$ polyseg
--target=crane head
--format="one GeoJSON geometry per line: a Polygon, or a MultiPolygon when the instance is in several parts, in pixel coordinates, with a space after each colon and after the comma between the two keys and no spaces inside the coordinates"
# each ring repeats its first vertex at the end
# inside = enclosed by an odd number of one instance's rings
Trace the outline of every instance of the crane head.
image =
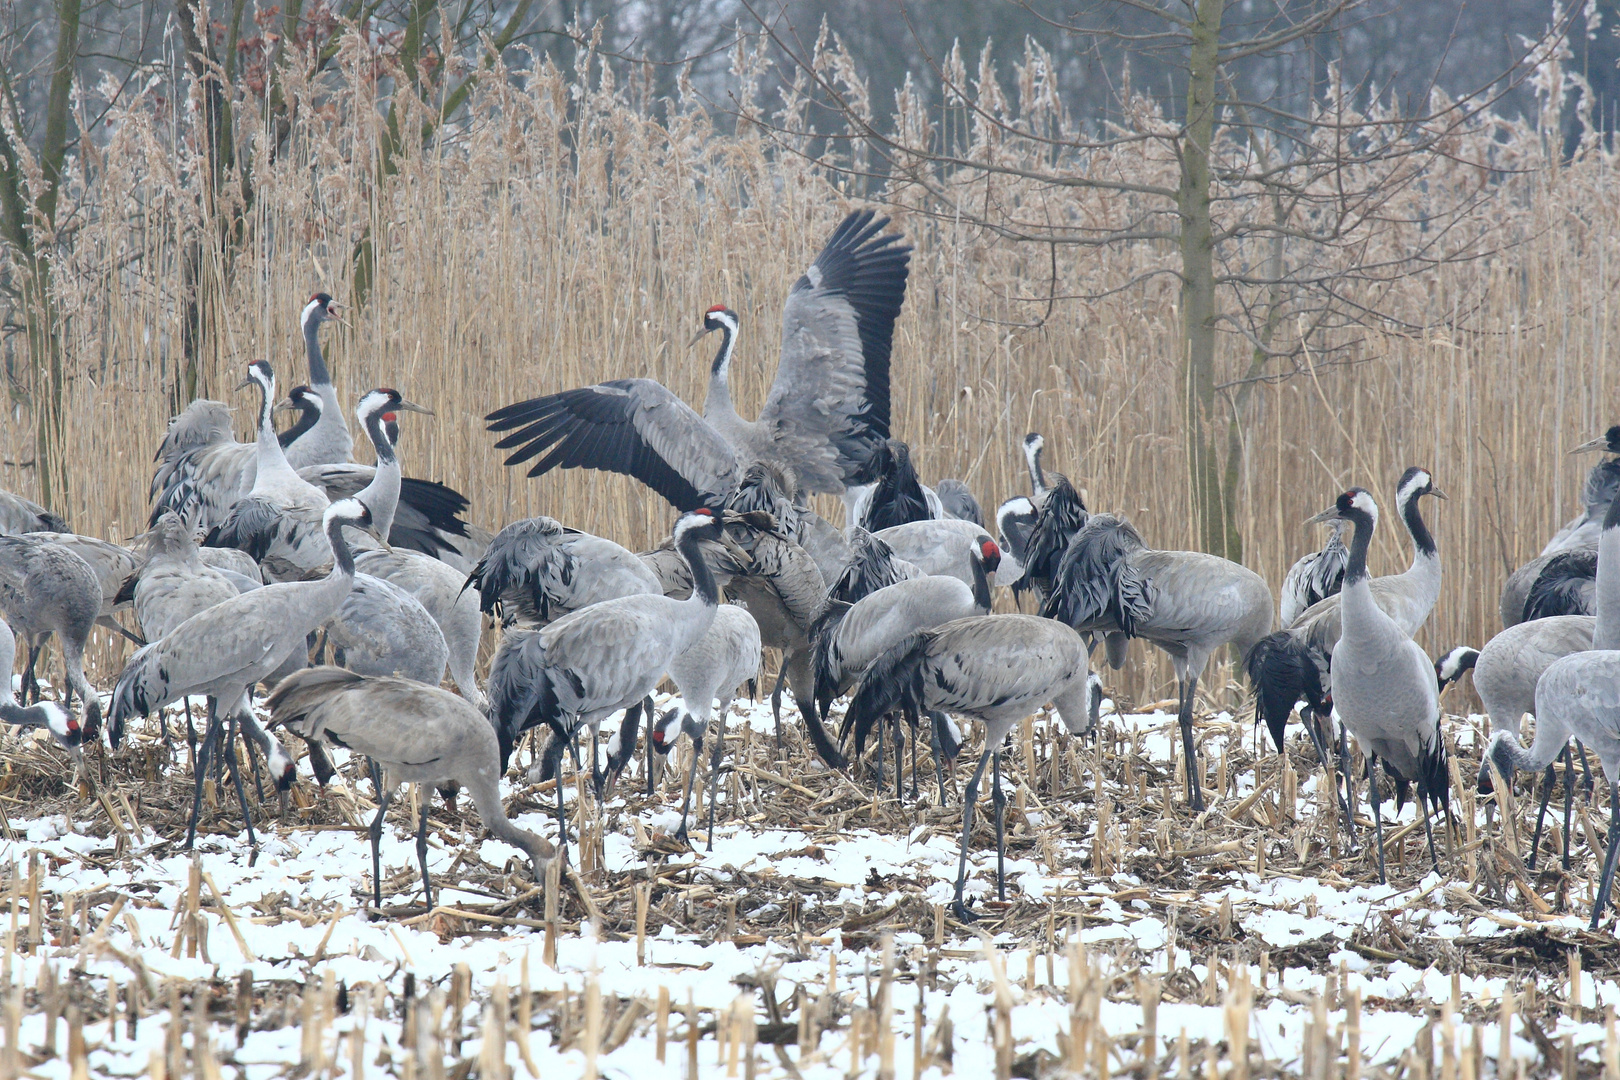
{"type": "Polygon", "coordinates": [[[323,408],[323,401],[310,386],[302,384],[291,389],[286,398],[275,406],[274,412],[284,412],[293,411],[304,413],[312,411],[319,415],[323,408]]]}
{"type": "Polygon", "coordinates": [[[1581,444],[1568,452],[1572,455],[1587,452],[1599,451],[1620,454],[1620,425],[1613,425],[1604,434],[1581,444]]]}
{"type": "Polygon", "coordinates": [[[1405,470],[1397,487],[1397,505],[1404,509],[1411,501],[1424,495],[1431,495],[1437,498],[1446,499],[1445,493],[1434,486],[1432,475],[1424,468],[1413,466],[1405,470]]]}
{"type": "Polygon", "coordinates": [[[273,398],[275,390],[275,377],[272,369],[268,362],[263,360],[251,362],[248,366],[247,373],[243,380],[237,385],[236,390],[246,389],[255,385],[261,387],[268,398],[273,398]]]}
{"type": "Polygon", "coordinates": [[[1372,496],[1363,488],[1355,487],[1347,490],[1340,495],[1332,506],[1309,519],[1307,524],[1325,523],[1340,519],[1353,521],[1360,517],[1368,517],[1375,526],[1379,515],[1376,503],[1372,496]]]}
{"type": "Polygon", "coordinates": [[[710,332],[721,330],[729,337],[735,335],[740,323],[737,314],[722,304],[715,304],[704,312],[702,328],[689,343],[689,348],[710,332]]]}
{"type": "Polygon", "coordinates": [[[1001,559],[1001,551],[998,545],[988,535],[978,537],[978,552],[986,574],[994,573],[999,566],[1001,559]]]}
{"type": "Polygon", "coordinates": [[[301,318],[301,323],[306,327],[312,325],[317,326],[327,318],[337,316],[337,310],[338,306],[330,294],[323,292],[317,292],[311,296],[304,308],[301,318]]]}

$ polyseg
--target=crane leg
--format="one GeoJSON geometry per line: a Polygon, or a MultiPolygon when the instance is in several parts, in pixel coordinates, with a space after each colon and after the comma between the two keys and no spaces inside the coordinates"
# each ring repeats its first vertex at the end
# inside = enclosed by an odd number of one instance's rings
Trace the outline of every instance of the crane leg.
{"type": "Polygon", "coordinates": [[[1368,754],[1369,797],[1372,806],[1375,825],[1376,849],[1380,884],[1386,884],[1385,858],[1381,814],[1381,794],[1379,778],[1379,763],[1376,754],[1368,754]]]}
{"type": "Polygon", "coordinates": [[[23,696],[23,703],[26,707],[30,702],[30,693],[33,703],[38,703],[40,699],[40,689],[36,674],[36,665],[42,646],[31,641],[28,648],[28,658],[22,678],[23,696]]]}
{"type": "Polygon", "coordinates": [[[678,840],[689,844],[688,831],[688,819],[695,779],[704,741],[704,732],[702,728],[691,733],[693,747],[691,760],[686,781],[681,814],[681,823],[675,835],[678,840]]]}
{"type": "Polygon", "coordinates": [[[1205,808],[1204,795],[1199,781],[1193,727],[1193,710],[1198,679],[1196,675],[1189,674],[1181,683],[1181,699],[1179,717],[1186,771],[1186,778],[1189,803],[1195,812],[1203,812],[1205,808]]]}
{"type": "Polygon", "coordinates": [[[771,694],[770,699],[775,731],[776,750],[780,758],[782,746],[781,703],[783,690],[787,679],[785,658],[771,694]]]}
{"type": "Polygon", "coordinates": [[[939,804],[942,808],[946,802],[946,792],[944,762],[944,750],[940,736],[940,729],[942,722],[939,718],[931,715],[929,724],[932,750],[939,793],[939,804]]]}
{"type": "Polygon", "coordinates": [[[918,799],[919,746],[920,740],[920,722],[914,710],[908,710],[906,719],[911,731],[911,787],[910,800],[915,803],[918,799]]]}
{"type": "Polygon", "coordinates": [[[1005,903],[1005,843],[1004,820],[1007,800],[1001,784],[1001,751],[998,747],[992,758],[992,798],[995,816],[995,828],[997,848],[997,886],[998,900],[1005,903]]]}
{"type": "Polygon", "coordinates": [[[228,721],[227,734],[223,746],[223,758],[241,807],[249,845],[257,846],[248,804],[236,754],[238,723],[234,711],[228,721]]]}
{"type": "Polygon", "coordinates": [[[567,829],[564,808],[560,760],[558,760],[556,769],[553,774],[556,796],[556,816],[558,831],[558,857],[566,863],[566,849],[567,829]]]}
{"type": "Polygon", "coordinates": [[[382,907],[380,853],[380,842],[385,816],[394,796],[394,788],[380,794],[378,810],[368,829],[373,860],[374,907],[380,911],[382,907]]]}
{"type": "Polygon", "coordinates": [[[1570,868],[1570,836],[1572,820],[1574,777],[1574,766],[1570,749],[1566,743],[1564,755],[1565,762],[1564,785],[1565,790],[1562,868],[1567,872],[1570,868]]]}
{"type": "Polygon", "coordinates": [[[889,717],[886,715],[879,718],[877,726],[876,775],[875,786],[875,791],[880,794],[884,785],[885,778],[884,767],[885,733],[889,717]]]}
{"type": "Polygon", "coordinates": [[[210,696],[207,700],[208,724],[205,736],[195,758],[193,767],[195,784],[194,796],[191,815],[188,825],[185,849],[191,850],[194,843],[200,812],[202,793],[207,773],[209,758],[217,742],[218,732],[218,722],[216,712],[216,700],[210,696]]]}
{"type": "Polygon", "coordinates": [[[1616,871],[1616,858],[1620,851],[1620,782],[1610,781],[1611,805],[1611,821],[1607,841],[1607,853],[1594,905],[1589,929],[1595,931],[1608,902],[1616,871]]]}
{"type": "MultiPolygon", "coordinates": [[[[1354,855],[1359,846],[1356,842],[1356,816],[1355,773],[1350,767],[1350,731],[1341,723],[1339,729],[1339,775],[1344,777],[1344,820],[1350,832],[1350,854],[1354,855]]],[[[1333,793],[1337,795],[1339,790],[1335,789],[1333,793]]],[[[1332,720],[1332,713],[1327,719],[1332,720]]]]}
{"type": "Polygon", "coordinates": [[[1534,870],[1539,852],[1539,844],[1543,829],[1544,821],[1556,775],[1554,764],[1549,763],[1544,773],[1541,796],[1528,859],[1526,865],[1528,869],[1534,870]]]}
{"type": "Polygon", "coordinates": [[[1419,811],[1422,815],[1426,839],[1431,859],[1431,867],[1436,874],[1440,874],[1440,866],[1432,828],[1430,813],[1430,804],[1439,802],[1437,797],[1431,793],[1420,791],[1418,800],[1419,804],[1419,811]]]}
{"type": "Polygon", "coordinates": [[[904,751],[905,747],[903,721],[899,713],[894,713],[889,719],[893,722],[894,744],[894,764],[896,799],[897,804],[903,804],[904,800],[903,788],[904,772],[904,751]]]}
{"type": "Polygon", "coordinates": [[[1595,793],[1595,783],[1589,760],[1584,745],[1577,739],[1574,744],[1582,767],[1586,804],[1590,805],[1595,793]]]}
{"type": "Polygon", "coordinates": [[[431,792],[422,789],[421,796],[420,818],[416,838],[416,847],[423,883],[425,903],[429,911],[433,908],[431,881],[428,865],[428,851],[427,836],[431,798],[431,792]]]}
{"type": "Polygon", "coordinates": [[[987,745],[964,792],[963,829],[954,899],[952,906],[953,913],[960,921],[970,923],[976,921],[978,917],[965,906],[964,895],[967,854],[978,787],[993,753],[993,746],[987,745]]]}
{"type": "MultiPolygon", "coordinates": [[[[1329,760],[1329,753],[1321,731],[1322,715],[1308,705],[1301,715],[1302,724],[1311,740],[1321,766],[1325,771],[1329,760]]],[[[1350,822],[1349,808],[1335,781],[1335,797],[1339,804],[1342,821],[1350,822]]],[[[1353,822],[1347,826],[1353,840],[1353,822]]]]}
{"type": "Polygon", "coordinates": [[[717,719],[717,728],[711,752],[708,783],[712,784],[708,805],[708,835],[706,851],[712,852],[715,826],[715,806],[720,788],[718,781],[724,745],[725,731],[725,719],[723,715],[717,719]]]}

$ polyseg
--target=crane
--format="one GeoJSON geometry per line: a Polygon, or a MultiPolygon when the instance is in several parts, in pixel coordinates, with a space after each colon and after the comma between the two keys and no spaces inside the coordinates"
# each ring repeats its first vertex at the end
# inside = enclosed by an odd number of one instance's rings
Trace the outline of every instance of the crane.
{"type": "Polygon", "coordinates": [[[64,546],[39,538],[38,533],[0,537],[0,613],[28,643],[28,659],[23,679],[25,697],[31,687],[36,704],[40,694],[35,675],[36,660],[47,636],[56,634],[65,670],[64,708],[70,706],[73,693],[79,693],[84,711],[84,738],[93,739],[99,735],[102,712],[100,699],[83,672],[83,654],[89,634],[101,611],[103,601],[100,584],[92,567],[81,557],[64,546]]]}
{"type": "Polygon", "coordinates": [[[736,313],[718,304],[705,312],[700,336],[719,332],[722,341],[711,365],[709,390],[702,417],[662,385],[650,379],[622,379],[511,404],[486,416],[491,432],[507,433],[495,446],[514,451],[505,462],[515,466],[540,456],[527,475],[540,476],[556,467],[598,469],[634,476],[682,511],[717,505],[751,463],[762,461],[786,467],[803,493],[843,493],[847,486],[869,482],[869,464],[875,448],[889,437],[889,362],[894,322],[903,303],[911,250],[898,235],[881,233],[888,220],[862,210],[847,217],[790,292],[784,307],[781,357],[774,382],[757,421],[742,420],[732,404],[728,377],[740,323],[736,313]]]}
{"type": "MultiPolygon", "coordinates": [[[[1370,799],[1374,814],[1380,884],[1386,882],[1382,823],[1380,767],[1396,780],[1398,810],[1409,783],[1415,782],[1432,864],[1439,871],[1429,814],[1431,804],[1449,813],[1449,781],[1446,750],[1440,727],[1437,681],[1432,662],[1399,622],[1389,615],[1374,596],[1365,560],[1379,518],[1373,497],[1362,488],[1350,488],[1312,522],[1347,521],[1353,530],[1345,576],[1337,607],[1341,629],[1331,673],[1331,692],[1342,725],[1356,740],[1366,757],[1370,799]]],[[[1353,808],[1354,798],[1347,774],[1347,800],[1353,808]]]]}
{"type": "Polygon", "coordinates": [[[1084,734],[1090,721],[1087,649],[1076,632],[1055,620],[1020,614],[1001,614],[966,618],[908,635],[869,666],[852,696],[846,722],[854,730],[858,750],[871,726],[898,709],[913,714],[936,710],[978,720],[985,726],[984,750],[963,795],[963,834],[952,910],[961,921],[977,919],[964,902],[967,853],[978,789],[987,766],[993,764],[992,798],[995,811],[998,898],[1005,901],[1005,798],[1000,781],[1001,746],[1013,725],[1046,703],[1053,704],[1070,734],[1084,734]]]}
{"type": "MultiPolygon", "coordinates": [[[[1273,597],[1261,577],[1235,562],[1201,552],[1155,550],[1147,548],[1129,521],[1106,514],[1091,515],[1065,549],[1041,612],[1078,630],[1107,636],[1110,664],[1123,660],[1123,638],[1142,637],[1170,655],[1178,679],[1179,717],[1189,802],[1197,812],[1205,809],[1193,735],[1193,715],[1198,681],[1212,653],[1229,642],[1243,655],[1271,631],[1273,597]]],[[[1057,500],[1061,484],[1048,496],[1048,511],[1057,500]]]]}
{"type": "MultiPolygon", "coordinates": [[[[130,717],[146,715],[186,696],[207,697],[209,726],[195,763],[196,784],[186,846],[194,841],[207,762],[222,738],[221,702],[234,720],[245,712],[250,720],[249,695],[253,687],[306,645],[307,637],[340,608],[353,583],[355,568],[352,552],[341,531],[345,527],[370,531],[376,528],[370,511],[361,500],[349,499],[328,506],[321,521],[334,562],[325,577],[315,580],[274,583],[233,597],[190,616],[161,639],[137,651],[127,663],[114,690],[109,732],[116,746],[130,717]]],[[[292,762],[268,747],[272,773],[283,791],[292,779],[292,762]]],[[[233,753],[226,755],[247,825],[249,841],[253,842],[252,826],[233,753]]]]}
{"type": "MultiPolygon", "coordinates": [[[[385,816],[400,783],[432,784],[453,781],[468,789],[483,826],[494,836],[527,852],[537,880],[557,851],[550,842],[509,822],[499,794],[500,758],[495,732],[480,711],[451,692],[405,678],[365,676],[339,668],[325,666],[302,669],[280,683],[268,700],[273,724],[281,724],[305,739],[347,749],[372,759],[382,770],[378,810],[368,830],[373,859],[373,897],[376,908],[382,906],[380,840],[385,816]]],[[[425,900],[430,911],[433,905],[426,844],[429,799],[424,791],[416,840],[425,900]]]]}

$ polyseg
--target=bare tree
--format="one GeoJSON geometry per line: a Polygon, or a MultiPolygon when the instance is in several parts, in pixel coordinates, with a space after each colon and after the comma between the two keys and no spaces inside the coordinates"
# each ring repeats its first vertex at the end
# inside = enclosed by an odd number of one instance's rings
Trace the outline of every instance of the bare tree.
{"type": "Polygon", "coordinates": [[[944,99],[931,109],[907,81],[892,115],[879,119],[851,53],[827,31],[808,41],[791,25],[753,8],[762,41],[794,72],[789,105],[773,115],[746,94],[731,105],[738,118],[878,197],[918,212],[1051,249],[1051,280],[1028,298],[1033,306],[1087,298],[1059,289],[1058,250],[1109,247],[1173,251],[1173,258],[1150,261],[1137,283],[1171,274],[1178,283],[1185,436],[1197,540],[1205,550],[1239,560],[1238,500],[1253,387],[1336,363],[1360,326],[1386,319],[1379,299],[1409,280],[1448,262],[1479,257],[1489,243],[1491,174],[1511,166],[1495,157],[1496,101],[1562,39],[1567,18],[1504,70],[1476,80],[1477,89],[1453,99],[1433,86],[1403,101],[1364,82],[1350,83],[1336,60],[1317,61],[1325,44],[1369,13],[1362,0],[1269,6],[1260,17],[1219,0],[1087,0],[1069,18],[1039,17],[1068,47],[1060,54],[1027,39],[1015,101],[1004,93],[987,44],[972,76],[959,48],[923,58],[944,99]],[[1115,57],[1112,108],[1104,116],[1076,117],[1064,106],[1056,74],[1079,57],[1115,57]],[[1144,56],[1169,77],[1173,92],[1156,99],[1131,85],[1131,58],[1144,56]],[[1301,53],[1312,78],[1281,82],[1279,58],[1301,53]]]}

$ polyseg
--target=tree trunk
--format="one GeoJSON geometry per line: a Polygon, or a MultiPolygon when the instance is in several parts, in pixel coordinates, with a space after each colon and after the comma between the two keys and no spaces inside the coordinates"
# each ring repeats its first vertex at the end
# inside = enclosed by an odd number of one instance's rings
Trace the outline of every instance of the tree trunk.
{"type": "Polygon", "coordinates": [[[1241,541],[1223,498],[1222,469],[1216,445],[1221,418],[1216,415],[1215,340],[1215,298],[1210,157],[1216,108],[1215,97],[1223,0],[1199,0],[1191,30],[1186,128],[1181,143],[1181,173],[1178,200],[1182,283],[1181,294],[1187,443],[1196,541],[1206,552],[1241,560],[1241,541]]]}

